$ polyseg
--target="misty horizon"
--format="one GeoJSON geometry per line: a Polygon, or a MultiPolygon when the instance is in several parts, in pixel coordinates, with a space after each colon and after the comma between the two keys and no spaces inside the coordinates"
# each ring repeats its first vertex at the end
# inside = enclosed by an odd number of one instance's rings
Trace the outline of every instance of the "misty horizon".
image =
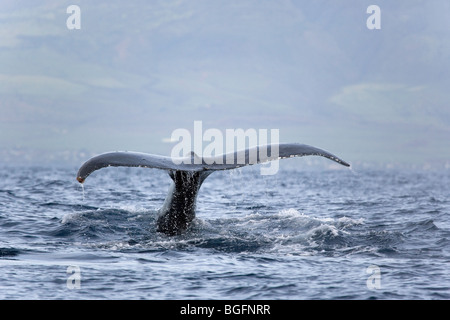
{"type": "Polygon", "coordinates": [[[131,4],[116,1],[80,3],[80,29],[69,29],[67,9],[73,2],[48,0],[39,2],[25,1],[3,1],[0,5],[0,109],[0,164],[32,163],[77,163],[92,155],[109,151],[135,151],[169,155],[174,144],[167,142],[172,132],[180,127],[192,130],[194,121],[202,120],[205,128],[230,129],[279,129],[281,142],[302,143],[329,150],[353,164],[377,164],[383,167],[398,166],[449,168],[450,154],[450,123],[449,92],[450,22],[446,17],[450,4],[443,1],[428,2],[350,1],[281,1],[266,3],[251,1],[232,3],[224,1],[136,1],[131,4]],[[367,28],[368,7],[375,4],[381,8],[380,30],[367,28]]]}

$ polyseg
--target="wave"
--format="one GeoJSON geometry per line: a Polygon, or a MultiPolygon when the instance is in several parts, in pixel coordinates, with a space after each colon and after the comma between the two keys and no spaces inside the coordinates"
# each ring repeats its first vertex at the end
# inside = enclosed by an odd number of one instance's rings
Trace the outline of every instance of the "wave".
{"type": "Polygon", "coordinates": [[[19,255],[23,251],[15,248],[0,248],[0,258],[7,257],[13,257],[19,255]]]}
{"type": "MultiPolygon", "coordinates": [[[[66,214],[59,220],[59,224],[45,233],[53,238],[68,240],[91,247],[119,252],[132,252],[143,253],[148,252],[189,251],[198,249],[229,253],[235,253],[289,255],[315,255],[338,256],[360,254],[376,257],[403,254],[409,250],[411,254],[425,249],[422,243],[414,244],[416,234],[423,236],[424,232],[434,233],[441,231],[432,220],[428,219],[421,221],[405,223],[401,231],[388,225],[378,225],[373,221],[366,221],[362,218],[353,218],[345,216],[332,217],[309,215],[292,208],[270,212],[266,212],[260,208],[248,214],[246,210],[239,212],[232,212],[229,217],[226,212],[218,213],[219,218],[204,217],[200,215],[185,234],[173,237],[158,233],[156,223],[157,210],[134,205],[123,205],[116,208],[72,207],[72,212],[66,214]]],[[[64,205],[56,202],[43,204],[50,207],[64,205]]],[[[445,246],[447,237],[443,235],[441,248],[445,246]]]]}
{"type": "Polygon", "coordinates": [[[312,251],[317,252],[338,252],[339,249],[352,245],[354,234],[353,228],[364,224],[364,219],[353,219],[348,217],[328,218],[309,216],[294,209],[281,210],[272,214],[255,212],[251,214],[234,216],[228,219],[224,213],[221,218],[213,219],[197,218],[186,234],[170,237],[156,232],[156,211],[134,206],[123,206],[118,208],[87,210],[67,214],[60,220],[60,224],[47,234],[53,237],[63,238],[109,250],[145,252],[159,250],[190,250],[195,248],[234,253],[262,253],[267,252],[285,254],[309,255],[312,251]]]}

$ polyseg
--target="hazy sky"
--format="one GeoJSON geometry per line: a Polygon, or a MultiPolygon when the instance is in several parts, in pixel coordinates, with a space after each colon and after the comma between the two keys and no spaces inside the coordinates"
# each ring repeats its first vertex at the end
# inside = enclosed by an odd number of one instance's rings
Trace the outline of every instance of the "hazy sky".
{"type": "Polygon", "coordinates": [[[450,2],[445,0],[422,1],[402,0],[395,1],[331,0],[326,1],[202,0],[121,1],[1,0],[0,5],[0,147],[1,163],[33,158],[58,159],[63,155],[68,162],[82,150],[87,154],[118,150],[131,150],[169,155],[173,144],[166,142],[175,128],[193,129],[194,120],[202,120],[204,128],[279,129],[281,141],[311,144],[330,151],[353,163],[364,161],[450,164],[450,2]],[[367,6],[377,4],[381,10],[381,30],[367,29],[367,6]],[[66,22],[70,15],[65,11],[72,3],[80,6],[80,29],[68,30],[66,22]]]}

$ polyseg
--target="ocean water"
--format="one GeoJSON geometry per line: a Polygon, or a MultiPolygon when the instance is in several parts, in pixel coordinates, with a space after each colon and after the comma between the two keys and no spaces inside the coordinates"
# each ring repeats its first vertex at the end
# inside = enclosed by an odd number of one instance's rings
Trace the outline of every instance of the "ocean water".
{"type": "Polygon", "coordinates": [[[7,299],[332,299],[450,299],[450,171],[376,170],[302,170],[302,160],[297,159],[298,168],[281,168],[276,176],[260,176],[258,166],[215,173],[207,178],[200,191],[197,204],[197,217],[190,229],[183,235],[171,237],[156,232],[156,211],[163,204],[170,181],[166,172],[154,169],[128,168],[107,168],[94,172],[81,187],[75,179],[77,167],[25,167],[5,166],[0,168],[0,299],[7,299]]]}

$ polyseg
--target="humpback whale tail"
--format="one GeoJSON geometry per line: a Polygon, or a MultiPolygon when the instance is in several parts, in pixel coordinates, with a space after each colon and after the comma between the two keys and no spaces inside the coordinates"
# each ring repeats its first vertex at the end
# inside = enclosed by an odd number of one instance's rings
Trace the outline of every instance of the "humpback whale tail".
{"type": "Polygon", "coordinates": [[[217,156],[200,158],[192,151],[187,157],[174,158],[143,153],[129,152],[113,152],[101,154],[90,159],[81,166],[77,175],[77,179],[81,184],[94,171],[106,167],[116,167],[120,166],[133,167],[154,168],[166,170],[173,181],[163,206],[159,211],[157,223],[158,231],[170,235],[181,234],[195,217],[195,210],[197,194],[204,180],[214,171],[235,169],[244,166],[293,157],[298,157],[311,155],[325,157],[347,167],[351,166],[333,154],[318,148],[302,144],[273,144],[265,146],[260,146],[217,156]]]}

